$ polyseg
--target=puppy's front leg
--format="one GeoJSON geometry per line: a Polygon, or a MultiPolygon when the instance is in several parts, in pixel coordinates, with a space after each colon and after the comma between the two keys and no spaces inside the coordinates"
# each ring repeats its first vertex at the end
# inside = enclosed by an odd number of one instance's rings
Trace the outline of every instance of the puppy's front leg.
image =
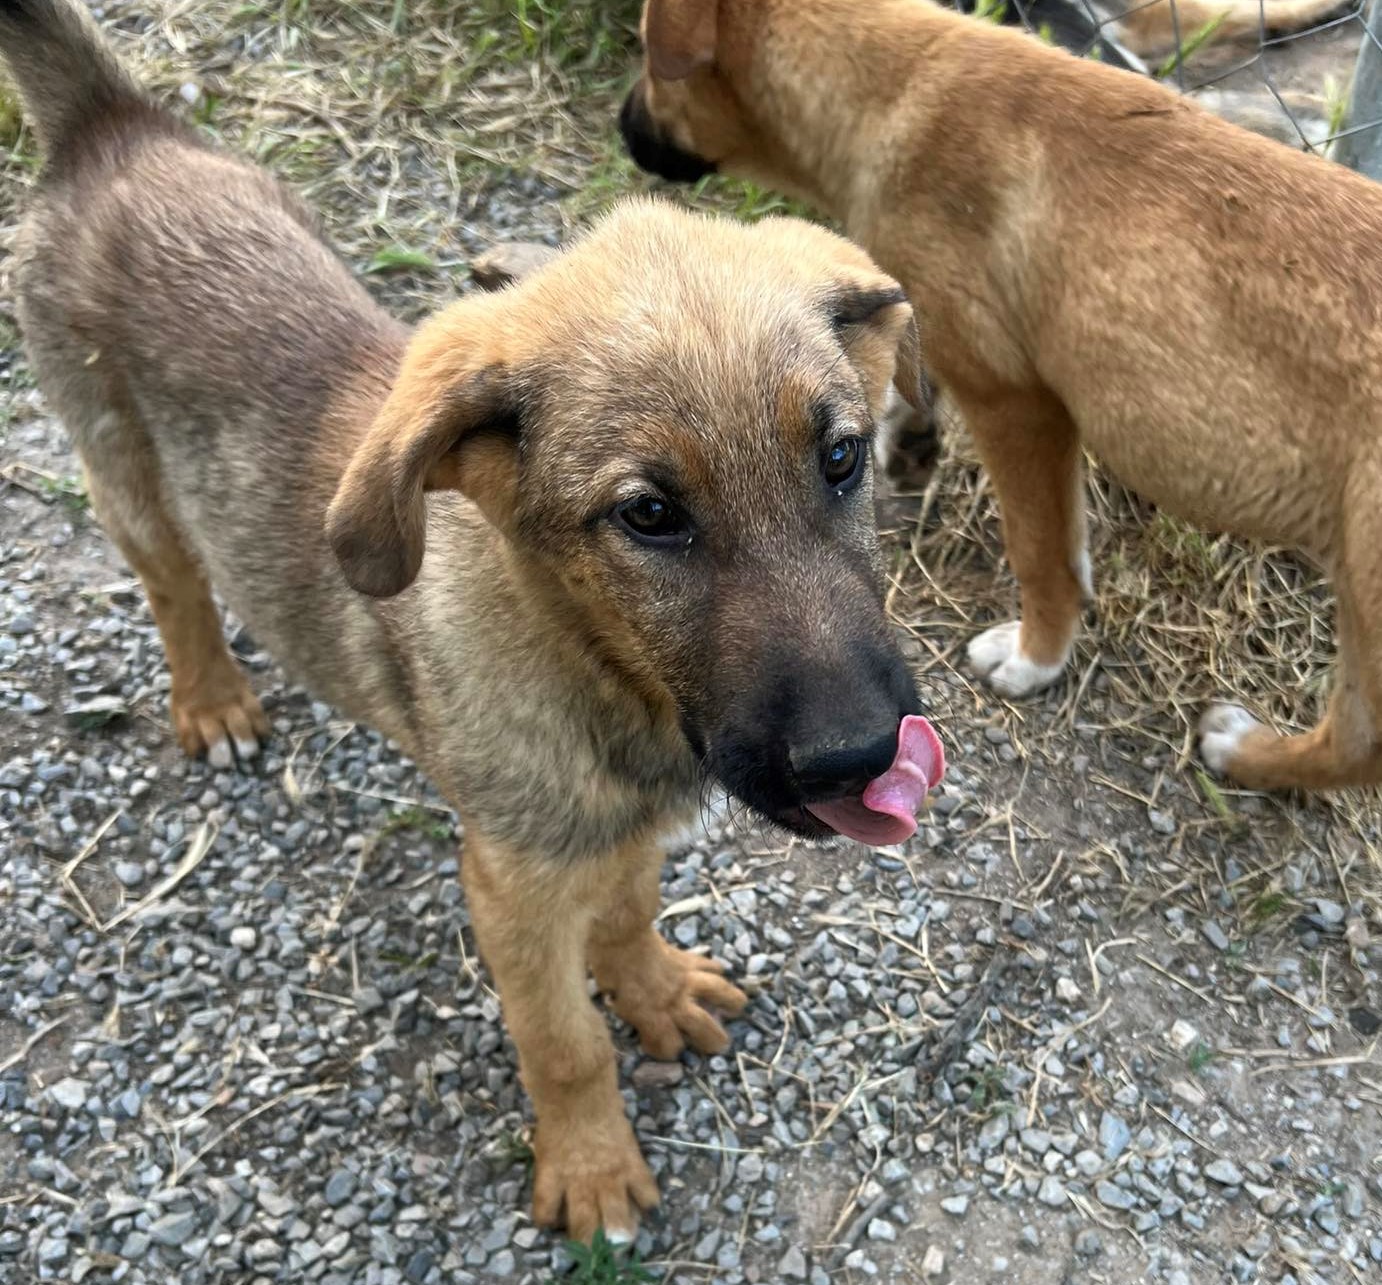
{"type": "Polygon", "coordinates": [[[656,1059],[675,1059],[687,1044],[702,1054],[719,1053],[729,1046],[729,1038],[709,1007],[734,1017],[746,1006],[748,996],[722,976],[723,966],[710,958],[677,949],[665,941],[653,926],[660,898],[659,877],[662,860],[660,852],[638,849],[629,852],[619,880],[611,882],[605,904],[592,925],[589,958],[598,985],[609,997],[616,1013],[637,1030],[643,1050],[656,1059]]]}
{"type": "Polygon", "coordinates": [[[587,950],[591,926],[617,872],[613,859],[562,863],[502,849],[468,832],[462,877],[479,948],[496,981],[507,1024],[518,1051],[521,1075],[536,1112],[534,1219],[552,1226],[563,1216],[571,1237],[587,1242],[601,1226],[612,1241],[632,1239],[637,1225],[637,1210],[658,1203],[657,1185],[639,1151],[618,1089],[614,1051],[606,1024],[587,992],[587,950]]]}
{"type": "Polygon", "coordinates": [[[1086,540],[1081,449],[1077,431],[1064,407],[1050,394],[1038,389],[993,397],[958,397],[961,409],[994,486],[1000,510],[1007,556],[1021,590],[1021,619],[990,628],[969,643],[971,666],[1003,695],[1017,698],[1052,684],[1065,667],[1078,625],[1081,600],[1091,594],[1091,577],[1086,540]]]}

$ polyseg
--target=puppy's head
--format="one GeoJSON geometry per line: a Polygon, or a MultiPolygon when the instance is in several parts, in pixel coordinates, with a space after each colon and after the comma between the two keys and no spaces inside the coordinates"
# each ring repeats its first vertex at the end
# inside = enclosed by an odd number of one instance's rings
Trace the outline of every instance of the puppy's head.
{"type": "MultiPolygon", "coordinates": [[[[657,712],[676,719],[695,754],[730,792],[772,820],[807,834],[839,829],[840,808],[894,764],[902,719],[917,712],[917,694],[884,618],[868,444],[897,364],[916,370],[915,332],[903,293],[857,247],[804,222],[772,219],[749,228],[648,203],[623,206],[562,258],[508,291],[460,302],[419,330],[382,412],[347,468],[327,519],[330,538],[347,580],[361,593],[389,597],[418,576],[426,546],[428,490],[462,491],[500,532],[529,583],[542,587],[568,643],[595,653],[657,712]]],[[[429,565],[429,585],[444,593],[446,567],[429,565]]]]}
{"type": "Polygon", "coordinates": [[[756,77],[752,63],[754,50],[761,44],[771,17],[765,0],[646,0],[640,29],[645,51],[644,71],[627,96],[620,112],[620,130],[630,156],[642,169],[674,182],[690,182],[717,171],[757,178],[809,198],[809,185],[794,171],[785,148],[751,100],[756,77]]]}

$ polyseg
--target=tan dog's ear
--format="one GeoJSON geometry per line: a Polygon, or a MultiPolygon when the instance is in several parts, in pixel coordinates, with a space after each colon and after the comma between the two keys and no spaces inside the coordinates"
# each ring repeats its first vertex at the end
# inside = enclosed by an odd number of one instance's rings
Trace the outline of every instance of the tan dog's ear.
{"type": "Polygon", "coordinates": [[[930,402],[921,356],[918,330],[913,312],[900,285],[883,276],[843,285],[830,299],[831,321],[853,363],[871,379],[870,400],[880,399],[884,388],[890,379],[908,403],[920,411],[928,410],[930,402]]]}
{"type": "Polygon", "coordinates": [[[426,491],[448,489],[464,492],[494,525],[505,530],[516,508],[520,419],[517,389],[509,365],[477,341],[477,331],[493,333],[492,320],[478,328],[472,321],[477,301],[459,305],[425,325],[407,349],[399,376],[376,419],[347,466],[326,516],[326,533],[347,581],[357,591],[375,597],[393,597],[417,577],[425,549],[426,491]]]}
{"type": "Polygon", "coordinates": [[[716,49],[718,0],[648,0],[643,19],[643,39],[650,69],[654,77],[664,80],[682,80],[698,68],[713,63],[716,49]]]}

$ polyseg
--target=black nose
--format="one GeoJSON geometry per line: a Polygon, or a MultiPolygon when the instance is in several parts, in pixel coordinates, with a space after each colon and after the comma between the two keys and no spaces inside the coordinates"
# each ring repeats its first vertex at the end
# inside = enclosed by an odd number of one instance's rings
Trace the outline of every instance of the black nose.
{"type": "Polygon", "coordinates": [[[807,802],[823,802],[860,794],[870,781],[886,772],[893,762],[897,747],[897,732],[895,724],[889,731],[872,739],[844,745],[811,745],[793,746],[789,751],[791,770],[803,800],[807,802]]]}
{"type": "Polygon", "coordinates": [[[693,183],[716,171],[715,164],[682,149],[662,135],[649,117],[639,94],[640,85],[635,85],[624,101],[619,115],[619,128],[629,156],[641,169],[672,182],[693,183]]]}

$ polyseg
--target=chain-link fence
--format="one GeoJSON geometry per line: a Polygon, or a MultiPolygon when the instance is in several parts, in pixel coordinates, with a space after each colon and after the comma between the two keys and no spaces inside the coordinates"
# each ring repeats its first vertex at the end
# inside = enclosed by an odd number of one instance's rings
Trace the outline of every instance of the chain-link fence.
{"type": "Polygon", "coordinates": [[[1165,81],[1219,114],[1290,145],[1323,153],[1382,180],[1382,0],[1261,0],[1108,0],[952,0],[956,6],[994,21],[1023,26],[1047,40],[1077,53],[1165,81]]]}

